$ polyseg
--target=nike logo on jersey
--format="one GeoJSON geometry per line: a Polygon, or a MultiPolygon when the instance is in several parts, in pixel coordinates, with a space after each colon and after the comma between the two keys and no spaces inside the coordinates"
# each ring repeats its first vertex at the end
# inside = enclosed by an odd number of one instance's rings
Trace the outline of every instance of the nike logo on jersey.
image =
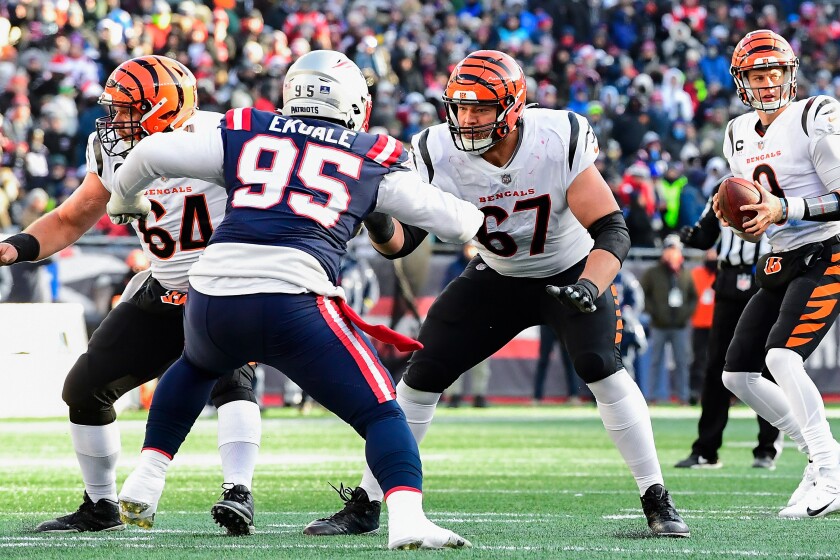
{"type": "Polygon", "coordinates": [[[836,498],[831,501],[822,507],[815,510],[813,510],[809,507],[806,508],[806,512],[808,516],[813,517],[817,516],[824,511],[833,504],[836,498]]]}

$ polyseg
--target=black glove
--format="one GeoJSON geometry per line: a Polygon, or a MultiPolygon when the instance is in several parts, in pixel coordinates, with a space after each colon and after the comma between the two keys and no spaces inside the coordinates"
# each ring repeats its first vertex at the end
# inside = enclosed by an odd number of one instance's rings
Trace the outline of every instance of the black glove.
{"type": "Polygon", "coordinates": [[[679,236],[681,241],[686,245],[690,246],[694,246],[698,232],[701,228],[694,226],[690,226],[686,225],[681,228],[679,232],[679,236]]]}
{"type": "Polygon", "coordinates": [[[594,312],[597,308],[594,302],[598,296],[598,287],[591,281],[581,277],[576,284],[560,287],[552,285],[546,285],[546,291],[565,305],[586,313],[594,312]]]}
{"type": "Polygon", "coordinates": [[[368,231],[368,234],[371,240],[376,243],[386,243],[394,236],[395,228],[392,218],[389,214],[378,212],[371,212],[363,221],[363,222],[368,231]]]}

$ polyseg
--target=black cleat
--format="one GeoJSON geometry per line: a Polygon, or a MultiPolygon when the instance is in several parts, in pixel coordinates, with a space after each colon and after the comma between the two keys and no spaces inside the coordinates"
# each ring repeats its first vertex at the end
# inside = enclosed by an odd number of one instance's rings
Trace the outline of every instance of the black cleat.
{"type": "Polygon", "coordinates": [[[655,536],[678,537],[690,537],[690,531],[688,527],[676,510],[673,502],[667,490],[661,484],[655,484],[649,488],[641,498],[642,506],[650,528],[655,536]]]}
{"type": "Polygon", "coordinates": [[[110,500],[100,499],[97,503],[92,502],[86,491],[83,502],[76,512],[51,520],[40,523],[34,530],[38,532],[64,533],[85,532],[116,531],[125,529],[125,525],[120,520],[118,503],[110,500]]]}
{"type": "Polygon", "coordinates": [[[304,535],[319,536],[354,535],[373,534],[378,532],[381,507],[381,501],[370,501],[365,490],[360,487],[354,489],[342,486],[338,489],[334,488],[345,503],[344,509],[328,517],[316,520],[307,525],[303,531],[304,535]]]}
{"type": "Polygon", "coordinates": [[[233,536],[240,536],[249,535],[255,533],[254,518],[254,504],[252,494],[245,485],[234,485],[228,482],[222,485],[224,490],[219,500],[211,509],[211,514],[216,523],[227,530],[227,534],[233,536]]]}

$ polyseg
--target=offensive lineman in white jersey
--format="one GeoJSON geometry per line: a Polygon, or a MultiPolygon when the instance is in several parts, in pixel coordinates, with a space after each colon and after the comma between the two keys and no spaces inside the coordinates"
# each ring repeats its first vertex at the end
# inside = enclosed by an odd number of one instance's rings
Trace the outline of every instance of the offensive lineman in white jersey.
{"type": "MultiPolygon", "coordinates": [[[[646,403],[636,383],[622,366],[618,344],[621,338],[621,320],[613,280],[631,245],[626,226],[610,189],[593,165],[598,152],[597,139],[585,119],[571,112],[525,108],[525,78],[514,59],[498,51],[482,50],[470,54],[454,68],[444,95],[448,123],[434,126],[419,134],[412,142],[414,164],[434,185],[478,206],[486,216],[477,236],[479,254],[460,277],[450,283],[431,308],[418,336],[425,348],[415,352],[397,389],[397,399],[418,442],[425,436],[442,392],[467,370],[495,353],[525,328],[546,323],[553,328],[572,355],[577,373],[586,381],[596,399],[604,425],[634,475],[650,529],[658,536],[689,537],[689,532],[664,487],[646,403]]],[[[303,533],[311,535],[361,534],[377,530],[382,492],[368,469],[359,488],[339,490],[346,507],[335,515],[311,522],[303,533]]],[[[406,255],[427,233],[380,214],[379,228],[366,221],[375,247],[390,259],[406,255]]]]}
{"type": "MultiPolygon", "coordinates": [[[[137,234],[152,268],[133,277],[119,303],[92,336],[87,352],[81,356],[68,374],[62,395],[69,408],[70,430],[85,485],[84,502],[76,512],[39,524],[37,532],[74,532],[119,530],[125,528],[117,507],[116,469],[120,448],[120,435],[113,403],[126,392],[162,374],[184,349],[183,310],[188,284],[188,269],[198,258],[225,213],[226,195],[217,185],[194,179],[169,178],[152,181],[144,192],[152,206],[148,218],[138,222],[137,234]]],[[[108,80],[99,102],[109,108],[109,115],[97,121],[97,131],[88,138],[87,173],[82,185],[61,205],[20,233],[0,243],[0,265],[43,259],[74,243],[105,213],[116,170],[135,143],[145,135],[182,128],[215,130],[222,115],[196,111],[195,77],[178,61],[158,56],[145,56],[122,63],[108,80]]],[[[253,504],[250,488],[260,440],[260,412],[252,389],[253,369],[247,366],[219,380],[212,396],[219,415],[218,441],[225,483],[222,499],[212,508],[213,517],[233,535],[253,533],[253,504]]]]}
{"type": "MultiPolygon", "coordinates": [[[[810,459],[802,481],[779,516],[787,517],[819,517],[840,509],[840,447],[831,434],[820,393],[805,370],[803,362],[815,350],[840,312],[838,283],[840,278],[840,209],[840,130],[835,123],[840,114],[840,102],[823,95],[795,102],[798,60],[786,39],[767,29],[748,33],[735,48],[730,69],[742,102],[756,110],[733,119],[727,126],[724,153],[735,176],[753,180],[762,190],[761,204],[741,207],[758,211],[755,218],[742,224],[748,236],[767,234],[773,251],[758,262],[756,277],[760,289],[746,307],[727,352],[723,378],[726,387],[777,428],[790,436],[810,459]],[[778,385],[760,376],[764,362],[778,385]]],[[[721,218],[715,194],[715,213],[721,218]]]]}

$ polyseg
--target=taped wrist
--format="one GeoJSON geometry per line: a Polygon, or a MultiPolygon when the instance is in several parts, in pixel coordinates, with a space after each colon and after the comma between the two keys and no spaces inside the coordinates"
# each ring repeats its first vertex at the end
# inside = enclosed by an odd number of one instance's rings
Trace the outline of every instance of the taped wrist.
{"type": "Polygon", "coordinates": [[[621,212],[616,211],[597,220],[587,228],[594,241],[593,249],[600,249],[612,253],[622,264],[628,253],[630,248],[630,241],[629,232],[621,212]]]}
{"type": "Polygon", "coordinates": [[[387,243],[393,236],[395,232],[395,227],[392,219],[389,214],[378,212],[372,212],[363,220],[369,236],[372,241],[376,243],[387,243]]]}
{"type": "Polygon", "coordinates": [[[592,302],[596,301],[599,295],[599,290],[596,284],[590,280],[586,278],[579,278],[576,284],[588,291],[592,302]]]}
{"type": "Polygon", "coordinates": [[[30,234],[24,233],[18,233],[1,241],[12,245],[17,250],[18,256],[15,262],[30,262],[36,260],[40,253],[40,244],[38,240],[30,234]]]}

